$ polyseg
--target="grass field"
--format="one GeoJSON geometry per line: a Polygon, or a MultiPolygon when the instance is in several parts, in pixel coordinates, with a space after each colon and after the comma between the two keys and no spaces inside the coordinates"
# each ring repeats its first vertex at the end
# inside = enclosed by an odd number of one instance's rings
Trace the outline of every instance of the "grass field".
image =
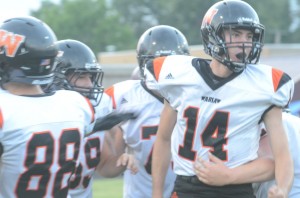
{"type": "Polygon", "coordinates": [[[122,177],[116,177],[118,178],[106,179],[95,179],[93,185],[93,197],[96,198],[122,198],[123,185],[123,181],[122,177]]]}

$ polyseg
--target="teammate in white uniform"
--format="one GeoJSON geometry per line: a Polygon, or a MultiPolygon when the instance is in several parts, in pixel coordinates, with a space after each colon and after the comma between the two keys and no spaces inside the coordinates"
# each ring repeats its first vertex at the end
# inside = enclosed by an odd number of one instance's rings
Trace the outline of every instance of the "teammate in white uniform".
{"type": "MultiPolygon", "coordinates": [[[[48,90],[64,89],[77,91],[78,92],[90,99],[96,110],[96,119],[102,118],[112,112],[112,103],[109,96],[104,93],[102,85],[103,72],[100,65],[98,63],[94,54],[90,48],[82,42],[68,39],[59,41],[56,44],[59,50],[59,54],[57,58],[57,67],[55,71],[55,78],[52,84],[47,87],[48,90]]],[[[113,149],[113,143],[110,136],[110,133],[97,132],[84,138],[83,145],[83,151],[79,157],[79,165],[77,166],[75,174],[72,175],[70,183],[69,197],[87,198],[92,197],[92,182],[96,167],[103,176],[112,177],[118,175],[126,169],[123,167],[116,167],[118,157],[113,149]]],[[[126,159],[127,156],[122,156],[126,159]]]]}
{"type": "Polygon", "coordinates": [[[90,102],[78,93],[64,90],[47,94],[43,92],[41,85],[49,83],[53,80],[55,66],[54,62],[58,51],[54,44],[56,37],[52,30],[43,22],[33,17],[21,17],[8,19],[0,26],[0,36],[2,53],[0,54],[1,70],[1,87],[7,91],[1,93],[0,102],[0,176],[0,198],[22,197],[26,198],[39,197],[66,197],[69,189],[68,181],[75,170],[77,160],[81,149],[84,133],[90,131],[94,118],[94,110],[90,102]]]}
{"type": "MultiPolygon", "coordinates": [[[[300,197],[300,160],[299,156],[300,146],[300,118],[291,114],[287,112],[283,112],[283,124],[285,128],[288,138],[289,149],[293,159],[294,167],[294,179],[292,187],[290,192],[288,196],[288,198],[296,198],[300,197]]],[[[260,185],[256,192],[256,197],[259,198],[263,198],[268,197],[268,191],[271,186],[275,185],[275,180],[270,180],[272,181],[265,182],[260,185]]],[[[269,146],[270,148],[269,142],[265,142],[266,145],[262,145],[265,146],[269,146]]]]}
{"type": "MultiPolygon", "coordinates": [[[[133,151],[134,155],[138,162],[138,173],[134,175],[127,171],[124,174],[124,189],[123,198],[150,198],[152,195],[152,179],[151,172],[152,150],[153,144],[156,138],[156,133],[159,122],[161,111],[163,107],[163,98],[157,95],[151,91],[144,85],[143,74],[145,62],[156,57],[173,55],[176,54],[189,54],[188,44],[186,38],[180,31],[173,27],[164,25],[159,25],[146,30],[140,38],[137,47],[137,56],[142,80],[131,80],[118,83],[107,90],[115,102],[115,108],[118,109],[133,110],[138,114],[138,118],[126,122],[125,124],[121,125],[123,132],[123,140],[129,149],[133,151]]],[[[173,187],[175,179],[175,175],[172,170],[172,164],[169,160],[166,181],[164,185],[164,197],[170,197],[173,187]]]]}
{"type": "Polygon", "coordinates": [[[162,112],[152,157],[153,197],[163,197],[163,184],[171,154],[174,162],[174,171],[177,175],[173,196],[178,197],[230,197],[249,198],[254,196],[251,184],[232,185],[217,187],[206,185],[199,181],[193,169],[193,164],[198,156],[207,160],[210,152],[225,162],[228,167],[232,168],[256,159],[260,136],[258,123],[262,118],[269,132],[275,159],[276,178],[277,184],[271,190],[274,195],[287,195],[292,183],[293,173],[293,164],[287,145],[287,138],[282,125],[281,114],[281,108],[286,106],[292,97],[294,84],[288,75],[269,66],[256,64],[259,59],[264,31],[264,27],[259,23],[259,19],[254,9],[248,4],[242,1],[233,0],[231,1],[221,1],[215,4],[209,9],[204,18],[201,30],[205,51],[214,58],[210,61],[194,57],[182,56],[171,56],[155,59],[147,63],[145,72],[147,87],[157,91],[165,98],[165,105],[162,112]]]}
{"type": "MultiPolygon", "coordinates": [[[[263,124],[263,128],[262,130],[264,135],[261,137],[259,150],[258,152],[260,157],[252,162],[241,166],[230,169],[224,165],[223,161],[220,160],[214,157],[211,158],[209,162],[199,159],[195,165],[196,173],[200,180],[207,184],[220,186],[230,184],[235,184],[249,182],[261,182],[262,175],[267,175],[267,177],[262,176],[269,179],[274,179],[274,163],[265,162],[257,164],[256,160],[257,161],[264,157],[268,158],[272,157],[272,153],[270,147],[267,133],[263,124]],[[268,168],[261,168],[263,167],[270,167],[268,168]]],[[[290,198],[295,198],[300,197],[300,169],[297,167],[300,167],[300,160],[299,156],[300,146],[300,118],[289,113],[285,111],[283,114],[283,124],[288,137],[289,149],[292,155],[294,166],[294,181],[290,192],[288,196],[290,198]]],[[[275,180],[259,183],[254,184],[256,198],[264,198],[268,197],[268,190],[275,182],[275,180]]]]}

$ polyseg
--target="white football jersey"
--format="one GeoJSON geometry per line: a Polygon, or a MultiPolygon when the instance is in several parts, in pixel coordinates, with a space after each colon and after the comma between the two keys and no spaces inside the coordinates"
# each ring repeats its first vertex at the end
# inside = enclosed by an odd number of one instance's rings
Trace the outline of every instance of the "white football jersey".
{"type": "MultiPolygon", "coordinates": [[[[289,149],[293,159],[294,167],[294,179],[292,187],[288,197],[291,198],[299,198],[300,196],[300,160],[299,156],[300,148],[300,118],[293,115],[289,113],[284,112],[283,115],[283,125],[287,134],[288,141],[289,145],[289,149]]],[[[275,181],[273,179],[272,181],[264,182],[263,183],[259,185],[256,195],[257,198],[263,198],[267,197],[269,188],[274,185],[275,185],[275,181]]]]}
{"type": "MultiPolygon", "coordinates": [[[[128,121],[121,125],[123,132],[123,137],[126,144],[129,147],[134,151],[134,155],[138,162],[138,173],[133,176],[128,169],[124,174],[124,180],[123,197],[128,198],[151,198],[152,194],[152,179],[151,172],[152,150],[155,139],[161,113],[163,106],[163,100],[153,95],[143,84],[140,80],[131,81],[130,82],[130,87],[128,87],[129,82],[126,80],[124,84],[120,83],[114,87],[114,91],[112,95],[115,98],[117,110],[134,111],[138,116],[136,119],[128,121]],[[127,85],[126,92],[123,91],[127,85]]],[[[170,161],[170,166],[167,173],[165,185],[164,197],[170,197],[173,187],[175,179],[175,175],[172,170],[170,161]]]]}
{"type": "Polygon", "coordinates": [[[94,120],[94,110],[89,101],[78,93],[71,91],[62,90],[54,93],[36,96],[19,96],[7,93],[1,93],[0,102],[1,115],[0,120],[0,141],[4,151],[0,159],[0,198],[15,197],[66,197],[68,192],[69,185],[68,182],[72,173],[75,169],[79,154],[81,149],[84,132],[89,130],[91,124],[94,120]]]}
{"type": "MultiPolygon", "coordinates": [[[[83,152],[80,153],[79,160],[79,165],[77,166],[75,174],[73,174],[71,178],[70,183],[69,197],[74,198],[92,198],[93,196],[92,189],[93,177],[96,168],[100,162],[102,149],[103,148],[105,132],[101,131],[95,133],[84,138],[83,143],[83,152]]],[[[96,114],[96,119],[99,119],[112,112],[112,105],[110,97],[104,93],[100,102],[95,108],[96,114]]]]}
{"type": "Polygon", "coordinates": [[[106,89],[105,92],[108,96],[109,95],[112,100],[113,105],[113,109],[116,109],[118,105],[127,101],[124,101],[122,95],[128,91],[133,85],[134,84],[135,84],[137,80],[128,80],[124,81],[114,84],[106,89]],[[118,91],[115,91],[116,90],[118,91]]]}
{"type": "Polygon", "coordinates": [[[1,88],[0,89],[0,93],[7,93],[7,91],[1,88]]]}
{"type": "Polygon", "coordinates": [[[209,151],[222,160],[229,167],[235,167],[248,162],[256,158],[259,144],[260,132],[258,123],[262,118],[264,112],[273,105],[283,107],[287,105],[291,98],[293,93],[294,84],[289,76],[283,72],[266,65],[248,65],[242,73],[235,73],[225,79],[221,79],[214,76],[207,61],[202,59],[189,56],[173,55],[175,56],[162,57],[155,59],[147,65],[145,72],[148,87],[159,92],[170,104],[177,112],[177,121],[172,136],[172,154],[175,174],[189,176],[195,175],[193,168],[193,164],[197,156],[207,160],[209,151]]]}

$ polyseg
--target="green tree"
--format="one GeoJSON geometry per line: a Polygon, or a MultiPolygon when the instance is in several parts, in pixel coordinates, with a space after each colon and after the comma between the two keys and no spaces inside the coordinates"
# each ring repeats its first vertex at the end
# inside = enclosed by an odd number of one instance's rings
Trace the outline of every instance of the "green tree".
{"type": "Polygon", "coordinates": [[[162,24],[157,20],[160,16],[162,11],[165,12],[168,8],[168,4],[163,1],[159,0],[112,0],[112,4],[115,8],[120,14],[122,16],[123,20],[133,28],[136,38],[139,38],[142,33],[147,29],[155,25],[162,24]]]}
{"type": "Polygon", "coordinates": [[[200,32],[200,28],[202,23],[202,19],[209,8],[215,3],[220,0],[201,1],[197,0],[181,1],[183,0],[176,0],[170,5],[169,12],[165,16],[158,18],[163,23],[171,25],[177,28],[182,31],[187,38],[190,45],[194,45],[201,44],[202,40],[200,32]]]}
{"type": "MultiPolygon", "coordinates": [[[[210,6],[220,0],[190,0],[186,1],[178,0],[172,0],[167,2],[162,0],[61,0],[60,4],[55,4],[48,1],[50,0],[44,0],[40,9],[31,13],[49,24],[56,33],[59,39],[65,39],[67,38],[79,40],[89,45],[95,52],[106,51],[109,46],[114,46],[116,50],[135,49],[137,41],[143,32],[152,26],[161,24],[174,26],[184,33],[190,45],[197,45],[202,43],[200,29],[203,17],[210,6]]],[[[288,30],[291,23],[291,17],[289,14],[289,1],[275,0],[266,0],[262,1],[252,0],[244,0],[254,7],[258,14],[262,23],[265,27],[265,43],[282,42],[282,43],[295,42],[299,42],[300,38],[300,28],[294,32],[289,32],[288,30]]]]}
{"type": "Polygon", "coordinates": [[[289,34],[288,30],[291,23],[291,19],[288,13],[289,13],[289,3],[288,1],[276,0],[266,0],[262,1],[248,0],[244,0],[247,2],[255,9],[258,14],[260,21],[265,27],[265,42],[267,43],[282,42],[287,42],[287,38],[285,36],[289,34]]]}
{"type": "Polygon", "coordinates": [[[204,15],[208,8],[215,2],[218,0],[210,1],[206,1],[192,0],[186,1],[178,0],[174,0],[166,2],[161,0],[123,0],[121,1],[117,0],[113,0],[113,5],[123,17],[126,21],[129,24],[134,28],[135,34],[137,38],[147,29],[155,25],[160,25],[160,24],[173,26],[179,29],[187,38],[190,45],[201,44],[200,30],[200,26],[204,15]]]}
{"type": "Polygon", "coordinates": [[[84,42],[96,52],[106,51],[109,46],[113,46],[117,50],[130,49],[134,47],[136,40],[132,28],[121,20],[121,18],[116,11],[108,7],[104,0],[62,0],[59,4],[55,4],[48,1],[43,1],[40,9],[31,13],[34,16],[46,22],[55,32],[59,40],[64,39],[75,39],[84,42]]]}
{"type": "MultiPolygon", "coordinates": [[[[113,4],[118,12],[122,15],[126,22],[132,26],[135,32],[137,39],[145,30],[154,25],[163,24],[170,25],[175,27],[182,31],[187,38],[190,45],[202,44],[200,32],[201,23],[204,15],[210,6],[219,1],[220,0],[212,0],[208,1],[204,0],[190,0],[186,1],[178,0],[174,0],[166,2],[161,0],[113,0],[113,4]]],[[[299,30],[293,33],[289,32],[288,31],[291,21],[289,9],[289,2],[280,0],[266,0],[262,1],[252,0],[244,0],[247,2],[256,10],[260,18],[261,23],[265,25],[265,43],[282,42],[297,42],[299,30]]]]}

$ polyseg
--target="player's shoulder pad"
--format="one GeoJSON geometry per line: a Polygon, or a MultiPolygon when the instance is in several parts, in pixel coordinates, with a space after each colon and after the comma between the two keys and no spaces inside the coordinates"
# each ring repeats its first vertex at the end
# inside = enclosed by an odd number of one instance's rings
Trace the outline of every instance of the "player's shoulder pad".
{"type": "Polygon", "coordinates": [[[275,92],[281,87],[288,82],[292,80],[290,76],[284,72],[278,69],[272,68],[272,73],[273,87],[275,92]]]}
{"type": "Polygon", "coordinates": [[[187,62],[191,62],[192,59],[196,57],[194,57],[185,55],[169,55],[171,56],[159,57],[149,60],[146,64],[146,66],[147,70],[151,73],[156,80],[157,82],[164,64],[167,62],[167,64],[171,64],[169,66],[175,67],[176,66],[180,66],[181,68],[181,65],[187,62]]]}
{"type": "Polygon", "coordinates": [[[87,106],[89,110],[90,108],[91,116],[91,122],[94,122],[95,118],[95,109],[92,104],[90,100],[86,97],[79,93],[75,91],[65,90],[59,90],[55,92],[57,93],[56,94],[64,95],[62,96],[66,98],[68,97],[73,99],[69,101],[73,102],[71,103],[77,104],[81,107],[84,107],[82,106],[83,104],[85,108],[83,109],[88,109],[86,108],[87,106]]]}
{"type": "Polygon", "coordinates": [[[118,102],[117,102],[119,98],[120,97],[130,89],[131,89],[133,85],[141,81],[139,80],[126,80],[114,84],[107,88],[104,92],[106,94],[111,98],[112,102],[113,109],[116,109],[118,104],[118,102]]]}
{"type": "Polygon", "coordinates": [[[162,66],[164,62],[167,57],[157,57],[157,58],[149,60],[146,64],[146,66],[147,70],[151,73],[156,80],[158,80],[160,72],[162,68],[162,66]]]}

